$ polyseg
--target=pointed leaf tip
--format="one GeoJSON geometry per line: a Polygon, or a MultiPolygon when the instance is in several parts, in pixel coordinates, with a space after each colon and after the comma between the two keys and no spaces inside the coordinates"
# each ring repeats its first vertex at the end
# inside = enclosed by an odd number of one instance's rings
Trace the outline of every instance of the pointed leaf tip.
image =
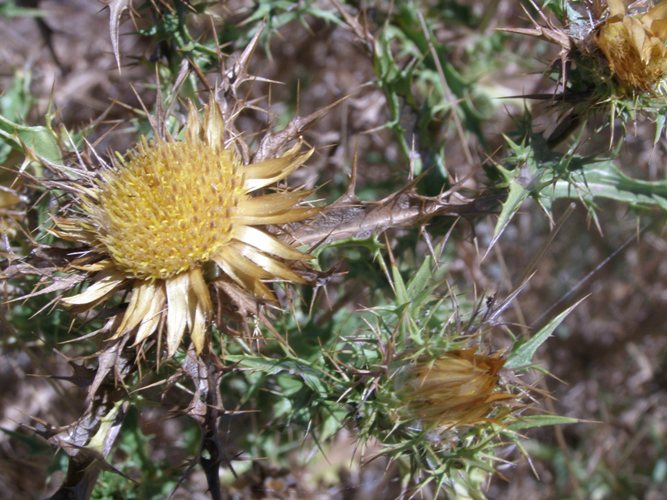
{"type": "Polygon", "coordinates": [[[118,67],[119,73],[121,72],[121,65],[120,60],[119,45],[118,41],[119,37],[119,31],[120,19],[123,13],[129,6],[131,0],[112,0],[109,4],[109,29],[113,53],[118,67]]]}
{"type": "Polygon", "coordinates": [[[586,296],[548,322],[542,329],[525,342],[520,344],[515,347],[504,365],[504,368],[513,369],[521,369],[530,367],[534,355],[539,347],[548,339],[567,316],[582,302],[589,296],[586,296]]]}

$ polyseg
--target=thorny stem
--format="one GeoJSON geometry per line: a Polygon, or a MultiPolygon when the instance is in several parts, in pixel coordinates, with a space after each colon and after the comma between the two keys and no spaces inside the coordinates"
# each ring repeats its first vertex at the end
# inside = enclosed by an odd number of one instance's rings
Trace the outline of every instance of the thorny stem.
{"type": "Polygon", "coordinates": [[[222,462],[222,448],[218,426],[220,412],[218,408],[219,400],[218,388],[222,372],[214,364],[209,364],[209,373],[207,378],[209,391],[206,397],[207,405],[207,409],[203,425],[204,434],[202,440],[202,450],[208,451],[209,459],[202,453],[200,456],[200,462],[205,472],[210,492],[213,499],[217,500],[222,498],[221,494],[219,478],[219,469],[222,462]]]}
{"type": "Polygon", "coordinates": [[[436,197],[423,197],[410,190],[404,190],[376,203],[362,202],[352,203],[348,202],[336,203],[322,210],[314,220],[291,225],[289,235],[300,244],[321,244],[353,238],[364,239],[393,228],[413,227],[425,224],[437,216],[464,217],[473,217],[491,212],[496,209],[500,201],[500,195],[493,193],[488,193],[475,199],[470,199],[456,192],[448,192],[436,197]]]}
{"type": "Polygon", "coordinates": [[[207,483],[212,500],[222,500],[222,493],[219,478],[219,471],[224,459],[221,440],[218,429],[218,424],[221,412],[221,397],[219,391],[220,380],[223,374],[223,369],[217,357],[210,355],[197,356],[191,347],[182,367],[195,384],[196,391],[187,413],[199,424],[202,430],[202,437],[199,460],[207,479],[207,483]]]}

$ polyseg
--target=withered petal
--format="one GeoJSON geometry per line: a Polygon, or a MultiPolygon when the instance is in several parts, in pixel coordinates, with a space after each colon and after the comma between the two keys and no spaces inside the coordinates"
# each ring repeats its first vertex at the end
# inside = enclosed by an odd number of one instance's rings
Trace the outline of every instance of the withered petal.
{"type": "Polygon", "coordinates": [[[295,260],[306,260],[313,257],[302,253],[283,243],[274,237],[260,230],[246,226],[241,226],[236,228],[233,234],[235,239],[245,244],[267,253],[275,255],[284,259],[295,260]]]}
{"type": "Polygon", "coordinates": [[[167,300],[167,348],[169,357],[173,356],[180,344],[186,328],[190,314],[188,301],[189,277],[189,273],[186,272],[165,280],[165,284],[167,300]]]}
{"type": "Polygon", "coordinates": [[[69,306],[89,305],[93,305],[99,301],[104,299],[113,293],[127,283],[127,278],[119,271],[115,269],[106,269],[94,275],[93,280],[95,282],[84,291],[74,296],[62,298],[62,302],[69,306]]]}
{"type": "Polygon", "coordinates": [[[301,144],[297,144],[282,157],[267,160],[254,164],[248,166],[244,168],[245,180],[244,189],[248,193],[275,183],[285,178],[292,172],[301,166],[313,154],[314,150],[310,150],[304,154],[296,155],[301,148],[301,144]]]}
{"type": "Polygon", "coordinates": [[[142,320],[137,330],[133,346],[136,346],[154,332],[158,326],[163,314],[166,299],[164,290],[162,286],[157,286],[155,290],[155,294],[151,300],[150,307],[145,316],[142,320]]]}

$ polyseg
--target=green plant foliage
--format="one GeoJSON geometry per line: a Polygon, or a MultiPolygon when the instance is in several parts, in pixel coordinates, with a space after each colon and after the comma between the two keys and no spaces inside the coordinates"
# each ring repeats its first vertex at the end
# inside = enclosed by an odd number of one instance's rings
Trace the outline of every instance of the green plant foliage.
{"type": "Polygon", "coordinates": [[[54,163],[62,162],[57,136],[50,126],[47,117],[47,126],[28,126],[22,124],[26,119],[30,110],[34,104],[34,100],[29,92],[31,79],[29,74],[19,73],[14,76],[12,84],[0,98],[0,162],[5,162],[9,155],[9,148],[26,153],[29,159],[37,160],[42,159],[54,163]]]}
{"type": "Polygon", "coordinates": [[[648,181],[632,178],[622,172],[612,160],[595,156],[585,157],[573,153],[565,154],[556,153],[546,148],[540,137],[534,137],[522,146],[507,139],[513,154],[508,157],[507,165],[513,165],[512,171],[499,165],[497,170],[507,188],[507,197],[503,204],[495,229],[493,243],[495,243],[509,223],[529,198],[533,199],[548,213],[554,202],[560,199],[570,199],[580,201],[589,208],[594,216],[597,201],[605,199],[620,202],[637,211],[651,211],[661,213],[666,209],[667,184],[663,181],[648,181]]]}

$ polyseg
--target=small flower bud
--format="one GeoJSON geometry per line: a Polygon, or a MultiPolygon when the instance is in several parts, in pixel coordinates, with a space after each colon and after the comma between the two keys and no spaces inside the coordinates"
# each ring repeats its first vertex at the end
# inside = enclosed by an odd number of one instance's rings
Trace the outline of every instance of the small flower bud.
{"type": "Polygon", "coordinates": [[[399,390],[402,399],[407,405],[406,411],[410,416],[420,419],[425,427],[450,427],[462,425],[472,425],[486,421],[496,402],[513,398],[513,394],[497,392],[499,381],[499,372],[505,362],[501,357],[476,354],[474,349],[464,349],[445,353],[437,358],[419,362],[405,371],[404,383],[399,390]]]}

